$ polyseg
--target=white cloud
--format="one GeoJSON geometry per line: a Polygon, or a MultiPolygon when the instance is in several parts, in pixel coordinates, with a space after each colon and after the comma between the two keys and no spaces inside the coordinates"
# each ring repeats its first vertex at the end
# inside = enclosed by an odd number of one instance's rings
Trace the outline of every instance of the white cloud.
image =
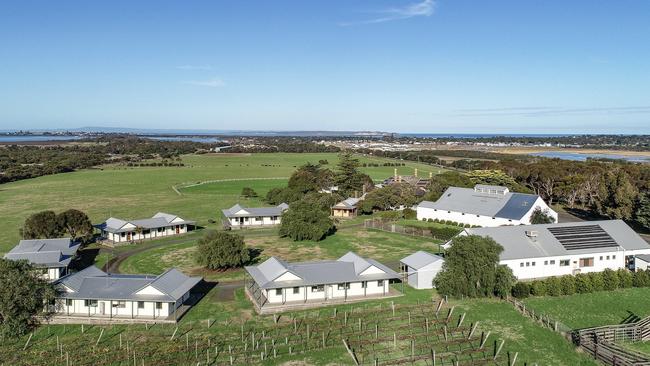
{"type": "Polygon", "coordinates": [[[192,65],[186,64],[188,65],[181,65],[176,67],[177,69],[184,70],[195,70],[208,71],[212,70],[212,67],[209,65],[192,65]]]}
{"type": "Polygon", "coordinates": [[[216,77],[213,78],[204,80],[196,80],[184,81],[183,83],[185,84],[199,86],[216,88],[217,87],[222,87],[226,85],[224,81],[220,78],[216,77]]]}
{"type": "Polygon", "coordinates": [[[435,5],[435,0],[423,0],[422,2],[414,3],[402,7],[390,8],[381,10],[374,12],[382,15],[374,18],[364,20],[340,23],[341,26],[347,26],[367,24],[374,24],[423,16],[429,17],[434,13],[435,5]]]}

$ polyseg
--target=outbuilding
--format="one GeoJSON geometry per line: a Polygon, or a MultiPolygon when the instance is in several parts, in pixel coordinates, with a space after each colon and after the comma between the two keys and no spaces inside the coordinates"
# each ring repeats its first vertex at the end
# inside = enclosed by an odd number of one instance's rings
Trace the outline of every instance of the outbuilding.
{"type": "Polygon", "coordinates": [[[80,246],[80,243],[74,241],[70,238],[55,238],[51,239],[37,239],[21,240],[18,245],[5,254],[5,259],[16,260],[26,260],[32,264],[40,273],[41,277],[47,280],[54,281],[67,274],[69,266],[75,257],[80,246]]]}
{"type": "Polygon", "coordinates": [[[429,289],[433,288],[433,280],[441,270],[444,262],[444,259],[440,256],[423,251],[418,251],[404,258],[400,262],[400,269],[403,275],[406,276],[408,284],[412,287],[418,289],[429,289]]]}

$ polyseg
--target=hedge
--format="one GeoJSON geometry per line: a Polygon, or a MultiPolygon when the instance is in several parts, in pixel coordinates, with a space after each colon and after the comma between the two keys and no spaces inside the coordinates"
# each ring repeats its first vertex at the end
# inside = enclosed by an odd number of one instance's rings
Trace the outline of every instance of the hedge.
{"type": "Polygon", "coordinates": [[[582,274],[551,277],[545,279],[526,282],[519,282],[513,286],[512,295],[517,298],[525,298],[529,296],[552,296],[571,295],[577,293],[589,293],[606,290],[614,290],[618,288],[641,287],[650,287],[650,270],[642,270],[635,272],[631,272],[626,269],[619,269],[615,271],[610,269],[606,269],[602,272],[597,272],[582,274]]]}

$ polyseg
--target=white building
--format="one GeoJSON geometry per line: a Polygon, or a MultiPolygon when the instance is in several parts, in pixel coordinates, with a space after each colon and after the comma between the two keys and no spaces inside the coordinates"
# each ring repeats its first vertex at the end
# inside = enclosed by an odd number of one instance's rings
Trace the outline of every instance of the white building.
{"type": "Polygon", "coordinates": [[[190,291],[203,279],[199,277],[189,277],[175,269],[171,269],[158,276],[148,275],[137,275],[109,274],[99,270],[95,265],[78,272],[61,278],[56,283],[61,291],[55,306],[56,315],[75,318],[84,317],[104,319],[157,319],[169,321],[175,321],[182,315],[180,311],[181,305],[186,304],[190,297],[190,291]]]}
{"type": "Polygon", "coordinates": [[[649,267],[650,269],[650,254],[641,254],[635,256],[635,270],[639,271],[640,270],[648,270],[649,267]]]}
{"type": "Polygon", "coordinates": [[[249,266],[245,268],[251,280],[247,280],[246,291],[258,309],[262,312],[266,309],[286,310],[296,305],[301,306],[305,304],[325,304],[331,301],[337,302],[350,301],[388,296],[390,292],[389,281],[399,279],[399,275],[389,268],[375,260],[363,258],[352,252],[349,252],[337,260],[289,263],[273,257],[256,266],[249,266]]]}
{"type": "Polygon", "coordinates": [[[128,221],[111,217],[101,224],[96,226],[100,231],[103,238],[113,243],[132,242],[140,240],[151,239],[187,233],[189,228],[194,226],[196,222],[187,220],[173,214],[159,212],[151,218],[128,221]]]}
{"type": "Polygon", "coordinates": [[[558,215],[537,195],[510,192],[508,188],[499,186],[477,185],[473,188],[449,187],[436,202],[424,201],[417,206],[417,216],[418,220],[436,219],[441,220],[449,220],[454,222],[476,226],[489,227],[508,225],[528,225],[534,210],[538,208],[553,218],[556,223],[558,215]]]}
{"type": "Polygon", "coordinates": [[[407,281],[410,286],[417,289],[433,289],[433,280],[441,270],[444,262],[442,257],[423,251],[418,251],[400,260],[400,269],[403,275],[407,277],[407,281]]]}
{"type": "Polygon", "coordinates": [[[27,260],[39,270],[42,277],[51,281],[56,280],[68,272],[68,268],[78,251],[80,244],[73,241],[69,238],[57,238],[53,239],[41,239],[21,240],[18,245],[5,254],[4,258],[12,260],[27,260]]]}
{"type": "Polygon", "coordinates": [[[281,203],[280,205],[273,207],[246,208],[238,204],[228,209],[223,209],[222,212],[225,218],[224,225],[227,229],[255,228],[275,226],[281,224],[281,215],[290,207],[285,203],[281,203]]]}
{"type": "Polygon", "coordinates": [[[458,235],[477,235],[492,238],[504,248],[500,256],[500,263],[509,266],[519,280],[528,280],[553,276],[570,275],[579,273],[600,272],[607,268],[614,270],[622,268],[634,269],[636,256],[650,254],[650,245],[621,220],[604,220],[556,224],[544,224],[524,226],[508,226],[489,228],[467,228],[458,235]]]}

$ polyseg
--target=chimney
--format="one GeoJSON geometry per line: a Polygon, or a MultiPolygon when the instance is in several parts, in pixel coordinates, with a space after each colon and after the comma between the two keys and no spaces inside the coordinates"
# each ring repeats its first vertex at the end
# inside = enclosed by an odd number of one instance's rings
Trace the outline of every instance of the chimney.
{"type": "Polygon", "coordinates": [[[398,169],[394,168],[394,180],[397,181],[397,176],[398,178],[397,174],[397,170],[398,169]]]}
{"type": "Polygon", "coordinates": [[[418,170],[416,167],[414,170],[414,176],[417,177],[418,177],[418,170]]]}
{"type": "Polygon", "coordinates": [[[430,170],[429,175],[429,179],[432,179],[433,174],[430,170]]]}
{"type": "Polygon", "coordinates": [[[401,183],[402,179],[402,176],[401,175],[396,178],[398,178],[397,181],[401,183]]]}

